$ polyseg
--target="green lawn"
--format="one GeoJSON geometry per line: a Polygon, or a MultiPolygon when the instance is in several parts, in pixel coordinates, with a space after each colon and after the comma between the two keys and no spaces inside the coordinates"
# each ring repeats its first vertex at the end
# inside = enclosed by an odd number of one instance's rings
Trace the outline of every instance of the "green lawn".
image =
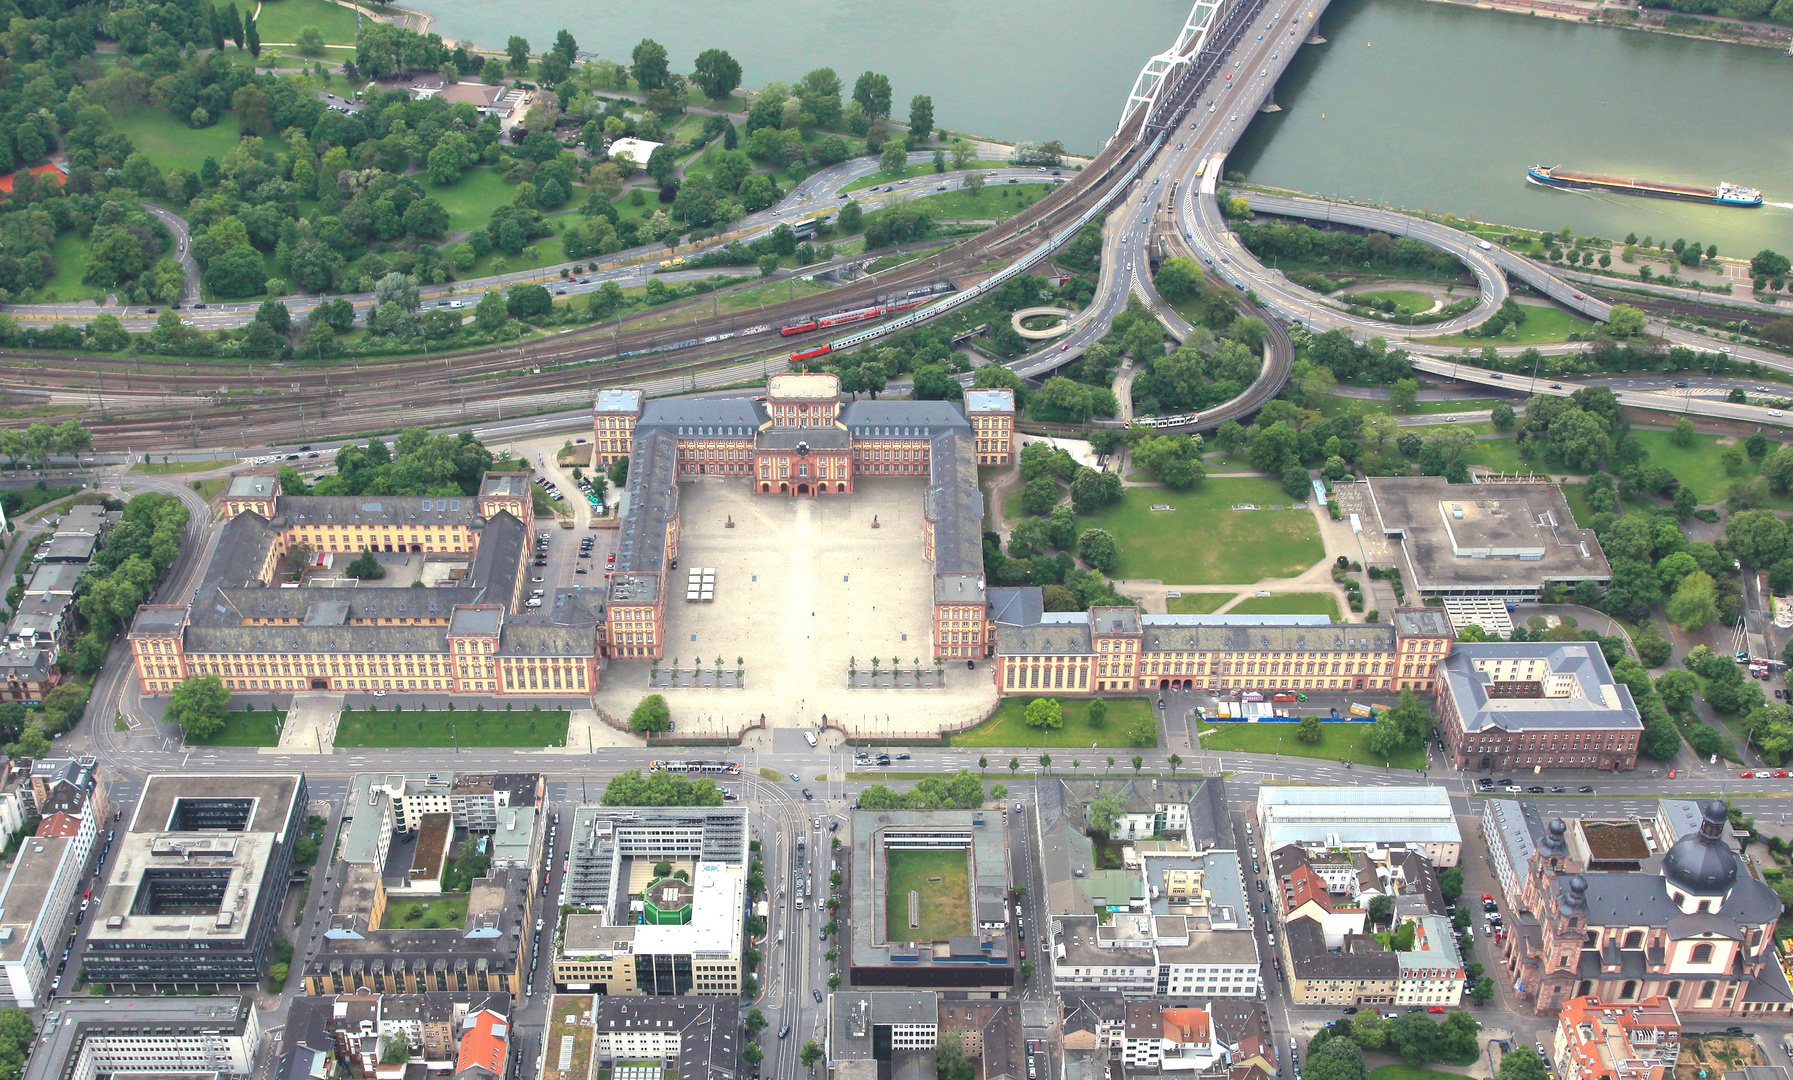
{"type": "Polygon", "coordinates": [[[565,744],[570,714],[564,711],[396,711],[343,711],[334,744],[339,747],[529,747],[565,744]]]}
{"type": "MultiPolygon", "coordinates": [[[[1424,293],[1408,290],[1383,290],[1372,292],[1356,293],[1351,295],[1373,300],[1387,300],[1394,304],[1398,313],[1413,314],[1429,311],[1436,302],[1432,296],[1424,293]]],[[[1345,297],[1339,297],[1342,302],[1345,297]]]]}
{"type": "Polygon", "coordinates": [[[1422,748],[1404,749],[1389,760],[1373,755],[1363,747],[1362,741],[1372,725],[1366,722],[1324,722],[1321,742],[1307,745],[1296,740],[1294,723],[1254,723],[1210,720],[1204,723],[1202,731],[1214,731],[1200,736],[1202,748],[1211,751],[1286,755],[1338,761],[1342,759],[1361,764],[1416,769],[1423,768],[1427,762],[1422,748]]]}
{"type": "MultiPolygon", "coordinates": [[[[880,171],[846,186],[840,190],[851,192],[875,186],[881,186],[900,179],[909,179],[914,177],[940,175],[943,179],[951,175],[955,170],[949,168],[946,174],[936,174],[931,162],[923,162],[908,166],[900,172],[880,171]]],[[[992,160],[968,163],[967,168],[984,169],[1004,168],[1008,162],[992,160]]]]}
{"type": "Polygon", "coordinates": [[[285,719],[285,713],[258,710],[254,711],[231,711],[227,713],[225,727],[217,734],[209,738],[186,737],[188,745],[205,746],[257,747],[278,745],[279,740],[279,726],[285,719]]]}
{"type": "MultiPolygon", "coordinates": [[[[226,112],[211,126],[198,130],[176,120],[164,110],[144,108],[113,115],[115,129],[130,136],[137,150],[144,152],[165,173],[175,168],[184,168],[197,173],[207,155],[220,160],[240,141],[238,125],[232,113],[226,112]]],[[[277,151],[285,149],[284,143],[277,135],[264,138],[264,143],[277,151]]]]}
{"type": "Polygon", "coordinates": [[[1561,485],[1561,489],[1578,526],[1585,529],[1595,514],[1586,501],[1586,483],[1561,485]]]}
{"type": "Polygon", "coordinates": [[[749,309],[810,295],[831,291],[833,286],[823,282],[806,281],[794,277],[779,281],[766,283],[723,295],[720,300],[721,306],[736,310],[749,309]]]}
{"type": "Polygon", "coordinates": [[[396,901],[389,904],[382,920],[382,928],[397,929],[431,929],[464,927],[466,923],[467,896],[463,894],[440,894],[429,900],[396,901]]]}
{"type": "Polygon", "coordinates": [[[227,486],[229,478],[221,477],[190,481],[188,486],[198,493],[201,498],[208,501],[227,486]]]}
{"type": "Polygon", "coordinates": [[[932,219],[990,219],[1012,216],[1037,201],[1052,189],[1052,184],[990,184],[976,194],[958,189],[938,193],[927,187],[928,194],[912,197],[901,202],[907,209],[925,210],[932,219]]]}
{"type": "MultiPolygon", "coordinates": [[[[466,171],[454,185],[438,186],[428,181],[427,177],[420,178],[426,192],[449,212],[451,231],[470,230],[486,224],[495,208],[509,203],[514,196],[516,185],[508,184],[496,170],[488,167],[477,167],[466,171]]],[[[520,260],[512,260],[520,267],[520,260]]]]}
{"type": "Polygon", "coordinates": [[[1167,598],[1167,610],[1169,614],[1205,614],[1214,612],[1231,600],[1237,593],[1186,593],[1180,596],[1167,598]]]}
{"type": "Polygon", "coordinates": [[[195,472],[240,465],[238,459],[223,460],[150,462],[146,464],[140,462],[132,465],[131,471],[139,471],[149,474],[166,474],[195,472]]]}
{"type": "MultiPolygon", "coordinates": [[[[1476,411],[1492,408],[1500,399],[1476,399],[1472,398],[1441,401],[1420,401],[1412,413],[1403,413],[1397,415],[1425,415],[1445,413],[1476,411]]],[[[1334,395],[1322,404],[1320,412],[1328,418],[1339,416],[1354,408],[1366,413],[1391,413],[1391,404],[1387,399],[1373,400],[1350,398],[1334,395]]],[[[1520,403],[1509,399],[1509,403],[1519,408],[1520,403]]]]}
{"type": "Polygon", "coordinates": [[[1033,697],[1012,696],[1003,700],[989,721],[969,730],[949,736],[952,745],[1011,747],[1033,746],[1048,747],[1087,747],[1094,743],[1101,746],[1128,748],[1128,731],[1142,722],[1157,727],[1150,703],[1146,699],[1126,698],[1108,699],[1108,716],[1100,728],[1090,725],[1088,711],[1090,698],[1061,698],[1064,726],[1054,731],[1044,731],[1026,726],[1022,719],[1024,708],[1033,697]]]}
{"type": "Polygon", "coordinates": [[[969,861],[965,850],[888,850],[885,854],[888,877],[886,885],[886,940],[893,941],[940,942],[971,933],[971,898],[968,880],[969,861]],[[912,892],[918,894],[917,912],[913,924],[909,897],[912,892]]]}
{"type": "Polygon", "coordinates": [[[1721,446],[1719,436],[1696,434],[1691,444],[1685,448],[1674,445],[1670,431],[1633,428],[1632,435],[1649,454],[1644,466],[1661,466],[1667,468],[1679,481],[1691,487],[1703,503],[1719,501],[1729,484],[1738,479],[1754,476],[1759,470],[1759,464],[1747,458],[1737,474],[1726,473],[1719,459],[1728,445],[1735,445],[1739,442],[1734,437],[1721,446]]]}
{"type": "Polygon", "coordinates": [[[1295,576],[1325,557],[1316,524],[1308,510],[1271,511],[1266,507],[1291,504],[1279,482],[1265,478],[1209,478],[1193,491],[1182,493],[1160,488],[1127,488],[1120,503],[1079,519],[1079,529],[1104,528],[1115,536],[1121,557],[1113,577],[1157,579],[1172,584],[1249,584],[1264,578],[1295,576]],[[1231,509],[1234,504],[1255,504],[1266,509],[1239,512],[1231,509]],[[1151,511],[1151,505],[1172,505],[1175,511],[1151,511]]]}
{"type": "Polygon", "coordinates": [[[268,0],[262,7],[257,23],[258,34],[264,42],[296,43],[300,32],[305,26],[315,26],[322,31],[326,42],[351,46],[356,41],[357,21],[354,10],[322,0],[268,0]]]}
{"type": "Polygon", "coordinates": [[[1245,599],[1231,609],[1228,614],[1320,614],[1328,616],[1335,623],[1340,621],[1336,597],[1329,593],[1285,593],[1264,597],[1253,597],[1245,599]]]}
{"type": "Polygon", "coordinates": [[[1527,345],[1565,342],[1570,333],[1584,333],[1592,330],[1596,323],[1563,309],[1524,304],[1527,317],[1522,325],[1509,327],[1495,338],[1481,338],[1458,334],[1422,339],[1428,343],[1458,346],[1462,345],[1479,346],[1488,344],[1507,345],[1527,345]]]}
{"type": "Polygon", "coordinates": [[[39,294],[47,301],[71,301],[97,298],[105,295],[108,290],[81,281],[88,267],[89,241],[71,230],[59,234],[52,244],[51,253],[56,265],[56,273],[45,284],[39,294]]]}

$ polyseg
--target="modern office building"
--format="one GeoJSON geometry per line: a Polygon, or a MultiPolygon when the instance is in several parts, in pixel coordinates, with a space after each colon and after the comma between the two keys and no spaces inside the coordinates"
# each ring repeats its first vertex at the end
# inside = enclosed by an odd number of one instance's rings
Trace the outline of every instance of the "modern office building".
{"type": "Polygon", "coordinates": [[[89,982],[151,991],[190,987],[251,987],[264,976],[292,867],[293,847],[305,827],[307,798],[303,774],[213,775],[191,773],[150,775],[128,824],[117,838],[110,873],[96,895],[83,962],[89,982]]]}
{"type": "Polygon", "coordinates": [[[64,950],[70,946],[66,930],[80,905],[78,894],[90,866],[97,827],[90,805],[72,811],[58,810],[41,824],[37,835],[24,839],[0,888],[0,975],[15,1007],[29,1009],[41,1007],[64,950]]]}
{"type": "Polygon", "coordinates": [[[1643,724],[1628,687],[1614,679],[1597,642],[1490,642],[1459,645],[1443,663],[1436,696],[1438,728],[1458,769],[1489,771],[1523,770],[1536,768],[1625,771],[1635,768],[1643,724]]]}
{"type": "Polygon", "coordinates": [[[1377,859],[1385,858],[1390,849],[1400,848],[1421,852],[1436,868],[1458,866],[1462,840],[1447,791],[1441,788],[1419,787],[1389,789],[1268,786],[1260,789],[1257,810],[1258,826],[1265,849],[1272,852],[1290,843],[1310,852],[1345,850],[1366,853],[1377,859]]]}
{"type": "Polygon", "coordinates": [[[261,1030],[253,1000],[247,996],[171,997],[149,995],[138,997],[61,999],[45,1018],[41,1039],[24,1065],[22,1080],[97,1080],[109,1076],[164,1077],[170,1080],[190,1080],[194,1077],[246,1077],[251,1075],[261,1030]]]}

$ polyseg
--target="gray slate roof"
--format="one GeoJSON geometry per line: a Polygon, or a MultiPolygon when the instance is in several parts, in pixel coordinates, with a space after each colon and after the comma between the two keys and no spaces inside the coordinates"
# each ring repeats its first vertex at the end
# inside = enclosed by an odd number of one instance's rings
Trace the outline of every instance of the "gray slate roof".
{"type": "Polygon", "coordinates": [[[1311,652],[1385,653],[1395,651],[1395,628],[1382,624],[1343,624],[1324,626],[1163,625],[1147,617],[1143,629],[1143,649],[1150,651],[1175,651],[1229,653],[1256,652],[1311,652]]]}
{"type": "Polygon", "coordinates": [[[1444,692],[1451,695],[1466,733],[1495,728],[1507,732],[1571,729],[1641,730],[1642,722],[1627,686],[1614,680],[1597,643],[1493,642],[1455,645],[1439,666],[1444,692]],[[1545,657],[1553,673],[1574,676],[1582,696],[1569,698],[1490,697],[1491,676],[1474,668],[1475,661],[1504,657],[1545,657]],[[1617,708],[1608,705],[1602,689],[1612,688],[1618,700],[1617,708]]]}
{"type": "Polygon", "coordinates": [[[478,518],[476,498],[468,496],[438,497],[388,496],[290,496],[282,495],[277,505],[277,513],[287,526],[310,525],[473,525],[478,518]]]}
{"type": "Polygon", "coordinates": [[[749,437],[767,421],[763,406],[748,398],[734,398],[682,398],[651,401],[644,407],[636,428],[637,432],[648,427],[663,428],[675,434],[690,437],[749,437]]]}
{"type": "Polygon", "coordinates": [[[847,404],[841,413],[842,421],[855,438],[928,438],[947,430],[968,431],[970,426],[957,404],[945,401],[887,400],[861,400],[847,404]]]}
{"type": "Polygon", "coordinates": [[[982,530],[984,502],[978,479],[975,443],[961,419],[957,428],[933,437],[930,458],[930,484],[926,499],[926,515],[934,524],[934,568],[936,574],[981,574],[983,570],[982,530]]]}

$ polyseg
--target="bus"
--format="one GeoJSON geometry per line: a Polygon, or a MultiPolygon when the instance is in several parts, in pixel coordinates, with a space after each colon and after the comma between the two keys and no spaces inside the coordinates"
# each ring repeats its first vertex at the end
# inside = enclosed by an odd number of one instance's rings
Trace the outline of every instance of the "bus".
{"type": "Polygon", "coordinates": [[[694,760],[690,761],[668,760],[654,760],[649,763],[649,771],[661,771],[685,773],[739,775],[741,767],[738,762],[715,760],[694,760]]]}

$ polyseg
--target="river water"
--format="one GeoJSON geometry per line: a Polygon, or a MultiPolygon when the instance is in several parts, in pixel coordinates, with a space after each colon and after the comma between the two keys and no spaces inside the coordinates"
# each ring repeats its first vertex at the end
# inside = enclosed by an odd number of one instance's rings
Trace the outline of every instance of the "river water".
{"type": "MultiPolygon", "coordinates": [[[[1748,254],[1765,246],[1793,252],[1793,112],[1776,104],[1793,99],[1793,59],[1771,50],[1601,28],[1416,0],[1334,0],[1320,24],[1328,43],[1303,47],[1276,91],[1284,111],[1257,117],[1227,167],[1265,184],[1520,225],[1621,238],[1628,232],[1717,244],[1725,254],[1748,254]],[[1728,180],[1760,188],[1772,205],[1743,209],[1541,188],[1523,180],[1533,163],[1702,184],[1728,180]]],[[[438,18],[434,28],[446,38],[500,48],[516,32],[541,49],[566,25],[583,49],[621,60],[643,36],[667,46],[675,70],[687,71],[702,48],[725,47],[743,64],[745,86],[795,79],[813,66],[833,66],[849,89],[857,73],[870,68],[890,75],[899,119],[913,93],[931,94],[939,126],[1012,141],[1060,138],[1074,151],[1093,153],[1113,131],[1139,66],[1170,43],[1188,12],[1189,0],[908,0],[876,6],[860,0],[672,0],[580,7],[535,0],[408,0],[438,18]]]]}

